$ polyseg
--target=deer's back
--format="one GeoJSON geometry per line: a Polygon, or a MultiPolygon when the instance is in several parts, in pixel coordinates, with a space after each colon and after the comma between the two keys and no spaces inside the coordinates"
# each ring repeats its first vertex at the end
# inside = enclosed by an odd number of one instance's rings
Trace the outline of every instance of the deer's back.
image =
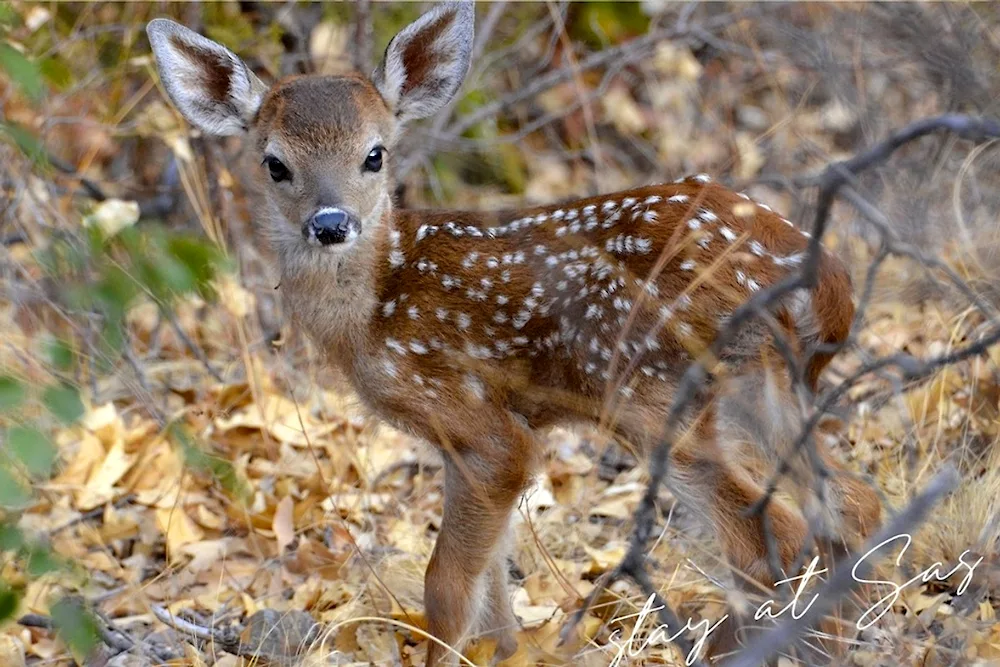
{"type": "MultiPolygon", "coordinates": [[[[519,373],[525,383],[597,396],[625,370],[654,381],[673,383],[695,353],[709,344],[732,311],[753,293],[781,279],[805,260],[808,237],[769,209],[699,176],[678,183],[653,186],[556,205],[497,213],[406,211],[396,213],[378,286],[379,304],[372,321],[373,339],[381,342],[384,366],[401,375],[428,398],[440,397],[450,382],[469,381],[464,359],[486,373],[490,368],[519,373]]],[[[842,340],[852,313],[849,278],[839,262],[823,253],[818,290],[788,298],[773,309],[778,320],[798,342],[842,340]]],[[[750,326],[728,351],[731,361],[757,357],[769,334],[763,326],[750,326]]]]}

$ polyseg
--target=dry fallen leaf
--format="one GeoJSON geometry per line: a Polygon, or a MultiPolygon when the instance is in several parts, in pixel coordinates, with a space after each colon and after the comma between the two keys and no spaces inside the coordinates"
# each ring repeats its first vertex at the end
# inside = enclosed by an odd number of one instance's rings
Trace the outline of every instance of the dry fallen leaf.
{"type": "Polygon", "coordinates": [[[180,507],[173,508],[159,508],[155,510],[155,514],[158,528],[165,535],[168,554],[172,560],[182,555],[184,546],[203,540],[204,532],[196,525],[180,507]]]}
{"type": "Polygon", "coordinates": [[[286,496],[281,499],[277,506],[272,523],[272,527],[277,541],[279,554],[283,554],[285,550],[295,539],[295,532],[293,512],[294,506],[293,500],[290,496],[286,496]]]}

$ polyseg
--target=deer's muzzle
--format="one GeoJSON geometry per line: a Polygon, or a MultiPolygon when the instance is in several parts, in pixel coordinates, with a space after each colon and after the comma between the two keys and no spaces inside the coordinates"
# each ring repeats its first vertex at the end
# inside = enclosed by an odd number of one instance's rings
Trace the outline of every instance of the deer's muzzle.
{"type": "Polygon", "coordinates": [[[328,208],[319,209],[303,227],[303,237],[311,244],[326,246],[343,243],[357,237],[360,232],[360,222],[356,217],[340,208],[328,208]]]}

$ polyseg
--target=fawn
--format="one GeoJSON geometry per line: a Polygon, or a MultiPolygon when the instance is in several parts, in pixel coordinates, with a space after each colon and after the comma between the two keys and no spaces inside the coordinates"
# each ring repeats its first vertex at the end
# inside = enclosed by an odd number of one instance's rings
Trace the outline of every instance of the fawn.
{"type": "MultiPolygon", "coordinates": [[[[179,111],[208,135],[245,135],[241,164],[256,226],[275,259],[289,312],[350,381],[364,405],[389,424],[437,445],[444,460],[445,494],[440,532],[425,576],[425,607],[430,633],[456,647],[476,633],[496,640],[495,660],[509,657],[517,648],[507,586],[508,519],[544,456],[540,431],[557,423],[600,424],[626,445],[647,451],[659,438],[679,379],[690,361],[712,341],[722,322],[747,296],[789,274],[805,257],[807,237],[771,210],[702,176],[555,205],[500,212],[401,210],[393,207],[390,166],[400,130],[407,122],[436,113],[456,94],[471,64],[474,13],[472,1],[441,4],[394,36],[373,76],[291,76],[268,87],[230,50],[166,19],[151,20],[147,29],[163,84],[179,111]]],[[[712,371],[721,377],[686,424],[687,434],[672,450],[668,483],[676,496],[715,532],[729,565],[759,582],[773,582],[762,519],[744,513],[763,493],[759,461],[774,463],[795,433],[798,401],[767,325],[748,325],[712,371]]],[[[845,340],[853,313],[850,277],[837,259],[823,254],[816,289],[787,298],[770,313],[805,361],[807,381],[813,390],[830,354],[815,347],[845,340]]],[[[879,504],[871,490],[846,475],[834,475],[819,531],[866,535],[879,520],[879,504]]],[[[776,498],[766,510],[781,566],[789,569],[810,535],[804,514],[776,498]]],[[[444,651],[431,641],[427,664],[445,662],[444,651]]]]}

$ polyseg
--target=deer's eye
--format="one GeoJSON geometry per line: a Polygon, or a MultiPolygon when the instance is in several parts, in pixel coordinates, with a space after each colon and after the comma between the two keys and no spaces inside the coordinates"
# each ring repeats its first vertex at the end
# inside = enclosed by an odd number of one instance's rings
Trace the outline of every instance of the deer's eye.
{"type": "Polygon", "coordinates": [[[381,146],[376,146],[368,154],[364,163],[364,170],[372,172],[378,172],[381,170],[383,163],[383,156],[385,149],[381,146]]]}
{"type": "Polygon", "coordinates": [[[292,175],[290,171],[280,160],[273,156],[265,156],[263,162],[268,168],[271,177],[274,182],[279,182],[291,180],[292,175]]]}

